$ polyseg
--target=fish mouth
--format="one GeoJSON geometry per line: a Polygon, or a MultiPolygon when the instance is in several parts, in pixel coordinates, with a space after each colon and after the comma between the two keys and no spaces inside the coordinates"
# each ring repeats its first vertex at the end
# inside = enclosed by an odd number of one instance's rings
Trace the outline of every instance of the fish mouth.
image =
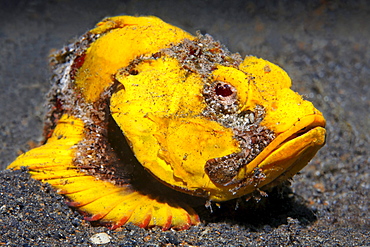
{"type": "Polygon", "coordinates": [[[250,164],[251,166],[262,170],[266,177],[267,178],[258,185],[262,186],[269,185],[272,187],[285,180],[290,178],[304,167],[314,156],[321,147],[325,144],[326,134],[325,126],[326,122],[324,118],[321,114],[315,114],[306,116],[298,121],[287,131],[277,136],[266,149],[261,152],[252,163],[257,162],[254,164],[250,164]]]}
{"type": "Polygon", "coordinates": [[[234,196],[239,197],[243,195],[252,193],[257,188],[263,190],[271,188],[292,177],[304,167],[314,156],[321,147],[325,144],[326,134],[325,125],[326,123],[324,117],[320,114],[307,115],[296,122],[286,131],[277,135],[275,139],[253,160],[239,171],[237,176],[232,180],[242,182],[237,188],[231,189],[234,196]]]}

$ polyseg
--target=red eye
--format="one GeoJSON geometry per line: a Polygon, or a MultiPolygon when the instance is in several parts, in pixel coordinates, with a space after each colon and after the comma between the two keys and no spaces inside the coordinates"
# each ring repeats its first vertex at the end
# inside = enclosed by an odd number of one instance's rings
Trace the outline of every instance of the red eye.
{"type": "Polygon", "coordinates": [[[224,84],[218,83],[215,88],[216,95],[217,95],[225,97],[229,96],[233,94],[233,92],[231,88],[228,84],[224,84]]]}

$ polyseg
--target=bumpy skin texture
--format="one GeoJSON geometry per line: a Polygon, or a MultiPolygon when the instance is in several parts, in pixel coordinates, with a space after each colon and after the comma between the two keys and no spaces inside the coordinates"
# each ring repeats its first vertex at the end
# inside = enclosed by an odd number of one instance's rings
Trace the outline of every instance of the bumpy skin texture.
{"type": "Polygon", "coordinates": [[[225,201],[270,188],[290,178],[306,165],[325,142],[325,120],[320,112],[309,102],[290,89],[291,81],[287,74],[279,67],[267,61],[249,55],[244,60],[237,54],[232,54],[209,36],[193,36],[154,17],[141,17],[119,16],[105,19],[74,43],[55,54],[52,62],[54,74],[45,131],[46,143],[18,157],[8,168],[18,169],[26,165],[33,178],[49,183],[69,199],[69,204],[87,215],[86,219],[108,224],[112,229],[131,222],[142,227],[158,226],[165,230],[170,228],[183,229],[199,223],[199,218],[195,211],[180,198],[188,195],[202,197],[212,201],[225,201]]]}

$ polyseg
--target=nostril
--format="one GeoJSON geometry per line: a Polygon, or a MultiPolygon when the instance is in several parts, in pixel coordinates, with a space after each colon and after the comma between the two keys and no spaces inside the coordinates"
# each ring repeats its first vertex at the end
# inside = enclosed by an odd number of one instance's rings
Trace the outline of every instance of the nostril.
{"type": "Polygon", "coordinates": [[[135,69],[131,69],[130,71],[129,69],[129,74],[132,75],[138,75],[139,73],[139,71],[135,69]]]}

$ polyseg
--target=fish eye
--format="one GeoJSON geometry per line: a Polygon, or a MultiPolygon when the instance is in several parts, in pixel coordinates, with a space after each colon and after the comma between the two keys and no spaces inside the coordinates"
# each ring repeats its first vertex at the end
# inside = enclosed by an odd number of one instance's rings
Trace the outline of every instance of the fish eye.
{"type": "Polygon", "coordinates": [[[230,84],[226,82],[222,81],[213,81],[215,82],[211,83],[211,92],[210,92],[212,95],[220,100],[226,100],[234,98],[236,98],[236,96],[237,90],[230,84]]]}
{"type": "Polygon", "coordinates": [[[238,108],[237,89],[232,85],[226,82],[217,80],[205,85],[203,95],[207,104],[209,108],[208,109],[212,111],[216,114],[231,114],[237,112],[238,108]]]}
{"type": "Polygon", "coordinates": [[[217,83],[216,88],[215,86],[215,91],[216,95],[220,96],[225,97],[229,96],[233,94],[233,92],[230,86],[231,85],[225,84],[227,83],[221,84],[222,83],[217,83]]]}

